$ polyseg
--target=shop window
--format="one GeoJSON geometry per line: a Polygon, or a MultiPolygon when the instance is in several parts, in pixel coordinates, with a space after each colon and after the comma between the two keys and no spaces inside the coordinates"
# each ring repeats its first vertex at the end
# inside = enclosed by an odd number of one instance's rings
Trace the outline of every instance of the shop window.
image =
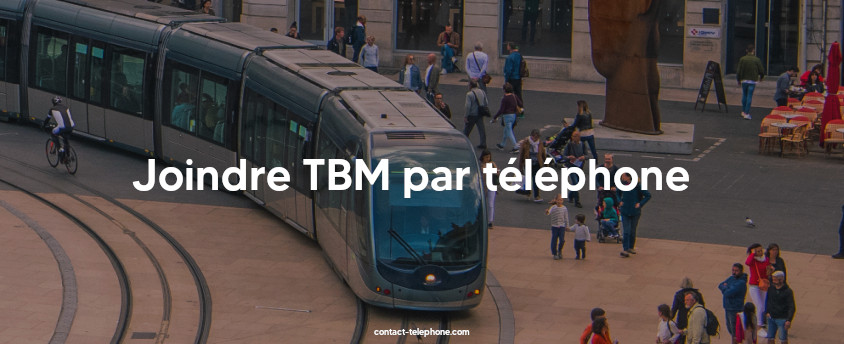
{"type": "Polygon", "coordinates": [[[659,49],[658,62],[664,63],[683,64],[683,58],[685,27],[684,21],[685,11],[685,0],[664,0],[659,15],[659,21],[660,43],[659,49]]]}
{"type": "MultiPolygon", "coordinates": [[[[560,58],[571,58],[572,40],[573,0],[504,0],[502,6],[502,19],[501,30],[502,43],[508,42],[512,42],[520,47],[520,53],[525,56],[560,58]]],[[[502,44],[501,53],[507,55],[506,45],[502,44]]]]}
{"type": "MultiPolygon", "coordinates": [[[[447,25],[452,25],[453,31],[463,35],[463,0],[400,0],[397,5],[396,34],[396,47],[400,50],[440,51],[437,45],[437,38],[447,25]]],[[[458,55],[462,49],[458,49],[458,55]]]]}

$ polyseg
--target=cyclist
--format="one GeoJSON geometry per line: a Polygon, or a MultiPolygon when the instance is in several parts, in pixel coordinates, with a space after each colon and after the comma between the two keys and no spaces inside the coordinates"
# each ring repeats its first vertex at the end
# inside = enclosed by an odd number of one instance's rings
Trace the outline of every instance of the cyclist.
{"type": "Polygon", "coordinates": [[[59,144],[59,158],[63,160],[64,151],[68,144],[68,138],[75,126],[69,108],[62,103],[62,97],[57,96],[52,99],[53,107],[48,111],[47,115],[41,127],[46,128],[52,118],[55,120],[57,124],[55,128],[53,128],[51,133],[53,141],[59,144]],[[58,139],[59,135],[62,139],[60,145],[58,139]]]}

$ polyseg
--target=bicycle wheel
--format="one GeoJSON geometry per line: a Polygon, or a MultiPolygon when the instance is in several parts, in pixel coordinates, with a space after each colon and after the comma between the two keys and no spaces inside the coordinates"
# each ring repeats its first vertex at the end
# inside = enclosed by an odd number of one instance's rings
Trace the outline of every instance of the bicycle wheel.
{"type": "Polygon", "coordinates": [[[46,156],[49,163],[51,167],[56,167],[59,161],[57,152],[57,148],[54,141],[49,137],[46,143],[46,156]]]}
{"type": "Polygon", "coordinates": [[[78,165],[78,161],[76,153],[74,147],[68,146],[66,151],[65,164],[67,171],[72,175],[77,172],[78,165]]]}

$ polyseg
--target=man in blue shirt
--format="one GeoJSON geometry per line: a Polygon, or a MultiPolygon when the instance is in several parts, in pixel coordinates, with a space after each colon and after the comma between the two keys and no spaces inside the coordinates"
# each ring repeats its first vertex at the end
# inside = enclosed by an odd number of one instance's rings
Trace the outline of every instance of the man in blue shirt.
{"type": "Polygon", "coordinates": [[[507,44],[507,48],[509,52],[509,55],[506,60],[504,68],[505,83],[510,83],[513,87],[515,93],[524,103],[524,99],[522,95],[522,82],[520,74],[520,69],[522,60],[522,56],[519,51],[519,46],[512,42],[507,44]]]}
{"type": "Polygon", "coordinates": [[[787,106],[788,103],[789,89],[791,85],[791,78],[797,76],[799,70],[796,66],[792,66],[777,79],[776,90],[774,98],[778,106],[787,106]]]}
{"type": "Polygon", "coordinates": [[[465,65],[466,71],[470,79],[477,82],[481,90],[486,91],[486,85],[483,81],[483,76],[487,74],[488,61],[489,59],[487,54],[482,51],[483,47],[482,43],[479,41],[474,44],[474,50],[471,54],[467,55],[465,65]]]}

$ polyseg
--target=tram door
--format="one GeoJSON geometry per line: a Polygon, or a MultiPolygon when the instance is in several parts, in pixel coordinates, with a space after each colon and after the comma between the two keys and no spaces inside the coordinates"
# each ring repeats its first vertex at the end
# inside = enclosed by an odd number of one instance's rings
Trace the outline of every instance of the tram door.
{"type": "Polygon", "coordinates": [[[746,54],[746,49],[750,44],[754,44],[756,48],[756,54],[761,60],[766,69],[768,75],[778,75],[784,72],[788,67],[797,65],[799,42],[800,0],[728,0],[727,28],[728,42],[727,50],[726,73],[735,73],[738,60],[746,54]]]}
{"type": "MultiPolygon", "coordinates": [[[[313,41],[324,44],[334,37],[334,29],[337,27],[343,27],[346,31],[346,35],[350,34],[349,30],[355,25],[358,9],[358,0],[301,0],[297,2],[296,12],[298,19],[298,29],[302,38],[309,41],[313,41]]],[[[351,54],[350,46],[346,53],[351,54]]],[[[285,31],[279,30],[286,33],[287,27],[285,31]]]]}

